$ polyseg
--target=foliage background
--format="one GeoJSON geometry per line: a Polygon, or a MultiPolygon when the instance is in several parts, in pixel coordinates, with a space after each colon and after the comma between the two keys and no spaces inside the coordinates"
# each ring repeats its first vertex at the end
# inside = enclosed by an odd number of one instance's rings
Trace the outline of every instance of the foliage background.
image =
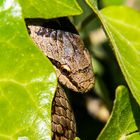
{"type": "Polygon", "coordinates": [[[140,21],[140,4],[139,0],[99,0],[101,1],[93,0],[79,1],[81,8],[77,4],[76,0],[55,0],[51,1],[47,0],[41,2],[38,0],[32,1],[12,0],[2,0],[0,3],[0,59],[0,102],[0,139],[21,139],[26,137],[28,139],[51,139],[51,105],[57,84],[55,72],[51,63],[41,52],[29,37],[24,19],[27,18],[43,18],[47,19],[68,16],[71,21],[77,29],[85,43],[85,47],[89,50],[92,58],[94,73],[95,71],[96,81],[95,88],[88,93],[83,95],[69,93],[77,121],[78,135],[82,140],[96,139],[98,135],[98,140],[111,139],[120,139],[125,137],[127,139],[140,139],[139,130],[140,122],[139,118],[140,110],[139,106],[140,102],[139,90],[140,72],[139,67],[140,61],[139,57],[140,51],[140,37],[139,33],[140,21]],[[106,32],[105,36],[102,26],[106,32]],[[124,5],[132,8],[125,8],[124,5]],[[109,119],[109,113],[111,114],[109,119]],[[99,10],[97,7],[98,3],[99,10]]]}

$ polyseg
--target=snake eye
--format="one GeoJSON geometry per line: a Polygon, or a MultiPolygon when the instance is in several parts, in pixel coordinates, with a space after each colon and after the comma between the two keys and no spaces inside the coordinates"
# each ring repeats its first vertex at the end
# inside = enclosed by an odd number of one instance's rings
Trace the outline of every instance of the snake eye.
{"type": "Polygon", "coordinates": [[[62,65],[61,68],[62,73],[66,75],[70,74],[71,70],[69,66],[67,65],[62,65]]]}

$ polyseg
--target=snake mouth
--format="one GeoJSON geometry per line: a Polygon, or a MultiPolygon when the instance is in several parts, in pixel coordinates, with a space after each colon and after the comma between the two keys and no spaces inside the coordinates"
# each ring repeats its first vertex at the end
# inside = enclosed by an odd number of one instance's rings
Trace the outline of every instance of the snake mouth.
{"type": "Polygon", "coordinates": [[[62,69],[61,68],[62,64],[58,61],[48,57],[50,61],[51,61],[54,66],[56,70],[57,75],[59,82],[66,86],[75,92],[79,92],[80,90],[81,89],[76,81],[74,81],[72,77],[70,77],[71,72],[65,70],[65,71],[62,69]]]}
{"type": "Polygon", "coordinates": [[[86,69],[87,73],[92,72],[92,69],[88,69],[88,67],[87,67],[84,69],[78,71],[74,73],[62,70],[61,68],[62,64],[56,60],[49,58],[52,63],[53,64],[55,69],[56,69],[56,72],[59,82],[68,88],[75,92],[77,92],[84,93],[88,91],[93,87],[94,83],[94,77],[93,75],[87,79],[88,78],[81,80],[83,81],[77,82],[76,83],[76,79],[75,81],[73,77],[74,77],[74,76],[79,74],[79,72],[83,74],[84,74],[86,69]]]}
{"type": "Polygon", "coordinates": [[[81,80],[82,81],[77,82],[75,81],[79,81],[75,79],[72,77],[77,77],[75,76],[80,74],[78,73],[84,74],[86,71],[86,73],[90,73],[92,72],[92,68],[91,70],[90,66],[86,67],[83,69],[78,70],[77,72],[73,73],[72,72],[61,69],[62,64],[58,61],[48,57],[54,66],[56,70],[57,75],[59,82],[67,87],[73,91],[76,92],[84,93],[88,91],[93,87],[94,83],[94,77],[92,74],[91,77],[86,78],[81,80]]]}

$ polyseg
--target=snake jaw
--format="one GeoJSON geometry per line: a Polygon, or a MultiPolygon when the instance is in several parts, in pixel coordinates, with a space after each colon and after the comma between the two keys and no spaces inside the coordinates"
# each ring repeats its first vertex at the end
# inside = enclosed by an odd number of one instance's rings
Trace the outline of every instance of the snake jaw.
{"type": "Polygon", "coordinates": [[[78,92],[78,88],[74,85],[72,84],[70,80],[65,76],[67,75],[63,75],[59,69],[57,69],[54,65],[54,67],[56,71],[57,76],[60,83],[70,89],[76,92],[78,92]]]}
{"type": "MultiPolygon", "coordinates": [[[[92,87],[93,89],[94,83],[94,76],[92,75],[89,77],[88,78],[86,73],[82,73],[82,71],[80,76],[79,78],[79,74],[76,73],[71,73],[70,75],[66,75],[62,73],[60,69],[58,69],[55,65],[54,67],[56,71],[57,76],[60,83],[65,86],[69,89],[73,90],[72,91],[80,93],[84,93],[88,92],[92,87]],[[84,79],[86,78],[81,79],[81,81],[78,80],[81,76],[82,75],[87,77],[87,80],[84,79]],[[73,78],[73,74],[75,75],[75,77],[74,75],[75,79],[73,78]],[[79,83],[75,82],[78,81],[79,81],[79,83]]],[[[92,70],[92,68],[89,72],[88,70],[88,73],[93,71],[92,70]]]]}

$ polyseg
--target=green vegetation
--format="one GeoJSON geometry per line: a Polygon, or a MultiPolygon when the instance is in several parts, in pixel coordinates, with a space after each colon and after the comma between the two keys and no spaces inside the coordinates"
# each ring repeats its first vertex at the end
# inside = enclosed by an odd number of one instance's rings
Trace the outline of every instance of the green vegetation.
{"type": "MultiPolygon", "coordinates": [[[[44,0],[41,2],[38,0],[25,0],[27,1],[19,0],[1,0],[0,3],[0,140],[47,140],[51,139],[51,105],[57,85],[57,79],[52,65],[49,60],[45,57],[29,37],[24,20],[26,18],[40,18],[49,19],[67,16],[69,17],[83,38],[86,43],[86,47],[90,50],[93,61],[93,67],[95,71],[96,78],[95,93],[98,92],[98,96],[105,102],[107,106],[111,108],[112,98],[110,99],[112,92],[118,86],[116,90],[116,95],[112,112],[110,118],[102,132],[99,132],[98,140],[117,140],[126,138],[128,140],[132,139],[136,140],[140,139],[139,131],[140,119],[140,107],[139,109],[140,101],[140,13],[138,10],[139,3],[137,3],[137,10],[135,10],[135,6],[131,8],[123,5],[124,1],[118,1],[118,3],[114,3],[113,1],[108,2],[103,0],[98,4],[97,0],[86,0],[86,2],[76,2],[76,0],[44,0]],[[94,31],[101,27],[101,24],[105,32],[109,41],[97,45],[93,44],[89,41],[89,32],[94,30],[94,31]],[[107,61],[110,74],[110,80],[107,85],[106,80],[102,79],[105,72],[108,71],[101,61],[106,63],[107,58],[111,60],[107,61]],[[121,72],[117,66],[116,66],[118,62],[121,72]],[[112,49],[105,50],[104,47],[112,49]],[[112,88],[107,88],[109,84],[112,88]],[[116,6],[113,4],[122,4],[116,6]],[[124,86],[120,86],[120,84],[124,84],[124,86]],[[100,9],[96,6],[99,5],[100,9]],[[123,77],[121,74],[122,70],[123,77]]],[[[88,139],[88,136],[85,135],[83,139],[88,139]]],[[[90,132],[94,133],[91,128],[90,132]]]]}

